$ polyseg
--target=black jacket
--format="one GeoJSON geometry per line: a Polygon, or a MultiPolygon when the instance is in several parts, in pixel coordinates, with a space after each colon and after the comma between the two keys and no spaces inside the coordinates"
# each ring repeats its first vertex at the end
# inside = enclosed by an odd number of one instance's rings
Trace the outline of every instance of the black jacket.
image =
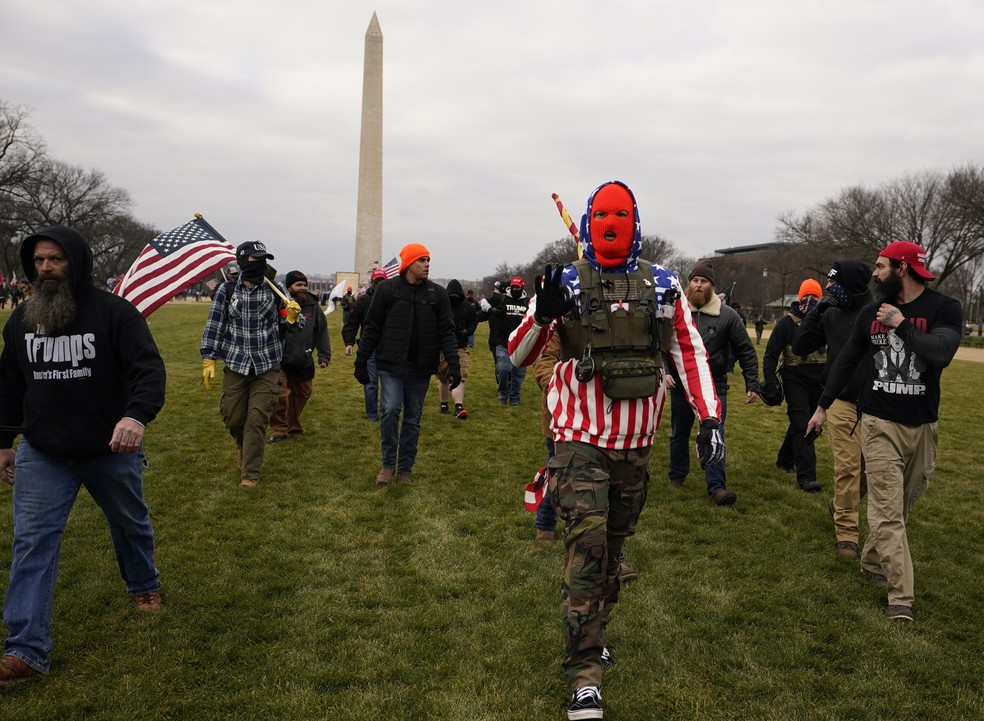
{"type": "Polygon", "coordinates": [[[529,305],[529,299],[523,290],[519,298],[514,298],[510,291],[500,294],[494,294],[489,298],[489,302],[492,307],[490,311],[490,346],[508,346],[508,340],[513,331],[517,328],[525,315],[529,305]],[[495,318],[495,323],[492,322],[491,318],[495,318]]]}
{"type": "Polygon", "coordinates": [[[451,307],[458,349],[467,347],[469,339],[474,333],[477,327],[477,315],[473,304],[465,300],[463,289],[459,281],[453,279],[448,283],[447,290],[451,307]]]}
{"type": "MultiPolygon", "coordinates": [[[[868,283],[871,277],[871,268],[861,260],[843,260],[834,264],[837,271],[835,279],[844,286],[851,299],[850,307],[830,307],[825,304],[819,304],[805,316],[793,338],[791,346],[794,353],[804,356],[827,345],[827,359],[821,375],[821,382],[826,385],[831,368],[850,337],[852,328],[861,308],[872,301],[868,288],[868,283]]],[[[860,393],[860,365],[854,369],[848,383],[836,397],[841,400],[856,403],[860,393]]]]}
{"type": "MultiPolygon", "coordinates": [[[[716,391],[719,396],[728,390],[729,355],[733,353],[740,365],[744,379],[746,392],[759,391],[757,354],[748,336],[748,332],[738,313],[732,308],[726,305],[716,295],[703,307],[698,309],[691,304],[692,317],[704,343],[716,391]]],[[[675,380],[681,382],[674,366],[668,363],[675,380]]]]}
{"type": "Polygon", "coordinates": [[[450,303],[445,289],[429,280],[419,284],[409,284],[403,275],[380,282],[366,317],[355,363],[357,367],[366,365],[370,356],[375,352],[377,369],[393,373],[403,373],[408,360],[416,360],[418,371],[425,376],[437,372],[440,353],[444,354],[450,368],[456,375],[459,371],[458,354],[450,303]]]}
{"type": "Polygon", "coordinates": [[[317,350],[318,362],[330,362],[331,358],[330,341],[327,328],[327,322],[315,296],[307,292],[301,297],[295,299],[301,307],[301,314],[305,317],[305,322],[298,332],[286,334],[284,353],[281,363],[281,370],[289,377],[304,380],[313,379],[315,372],[314,351],[317,350]]]}
{"type": "Polygon", "coordinates": [[[353,346],[357,343],[358,335],[364,324],[365,318],[367,314],[375,293],[376,284],[370,284],[366,291],[355,299],[355,303],[345,319],[341,332],[343,340],[345,346],[353,346]]]}
{"type": "MultiPolygon", "coordinates": [[[[32,257],[38,240],[50,239],[62,246],[68,259],[77,310],[75,319],[61,335],[52,338],[23,323],[28,303],[17,307],[3,329],[4,348],[0,357],[0,425],[22,427],[31,445],[45,454],[61,458],[86,459],[108,454],[113,429],[124,416],[146,425],[154,419],[165,402],[165,367],[144,317],[128,301],[96,287],[91,280],[92,255],[83,237],[76,230],[54,225],[24,239],[20,253],[28,281],[37,276],[32,257]]],[[[0,431],[0,447],[10,448],[17,433],[0,431]]]]}

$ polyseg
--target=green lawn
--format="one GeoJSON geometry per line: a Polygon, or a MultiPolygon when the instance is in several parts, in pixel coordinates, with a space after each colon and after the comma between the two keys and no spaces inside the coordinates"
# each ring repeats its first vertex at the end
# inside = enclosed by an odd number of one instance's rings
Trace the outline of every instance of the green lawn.
{"type": "MultiPolygon", "coordinates": [[[[319,377],[305,416],[306,437],[269,447],[261,486],[239,489],[234,446],[218,416],[219,391],[201,388],[198,346],[207,304],[169,304],[149,319],[168,367],[168,403],[147,431],[146,495],[153,515],[167,609],[158,615],[139,615],[129,607],[102,516],[82,493],[66,531],[55,598],[53,668],[47,679],[0,690],[0,719],[350,719],[498,721],[565,718],[567,694],[559,672],[561,646],[557,607],[562,548],[534,544],[532,517],[522,509],[522,489],[543,461],[538,390],[528,377],[521,408],[499,408],[484,326],[480,326],[466,396],[469,421],[439,415],[436,385],[428,396],[414,486],[377,489],[372,482],[379,467],[378,427],[363,418],[362,395],[339,337],[340,312],[329,316],[335,360],[319,377]]],[[[729,485],[740,497],[731,510],[708,504],[699,472],[677,493],[666,488],[666,428],[658,434],[648,503],[627,552],[641,578],[625,590],[608,633],[619,664],[605,674],[605,719],[971,719],[983,717],[981,645],[984,633],[980,535],[984,520],[978,451],[984,443],[980,390],[984,365],[957,361],[945,372],[939,462],[929,490],[909,524],[916,574],[916,623],[899,627],[883,618],[884,592],[864,583],[856,564],[836,559],[829,516],[830,456],[827,440],[818,441],[824,494],[805,494],[773,465],[785,426],[784,410],[741,404],[742,387],[733,387],[728,424],[729,485]]],[[[0,490],[0,579],[10,564],[12,495],[5,485],[0,490]]]]}

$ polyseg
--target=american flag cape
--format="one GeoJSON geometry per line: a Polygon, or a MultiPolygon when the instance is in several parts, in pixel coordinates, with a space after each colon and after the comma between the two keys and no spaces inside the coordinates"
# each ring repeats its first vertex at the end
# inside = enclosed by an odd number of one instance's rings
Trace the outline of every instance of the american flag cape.
{"type": "Polygon", "coordinates": [[[236,259],[234,248],[200,216],[186,224],[158,236],[147,245],[115,286],[113,293],[128,300],[146,317],[177,294],[236,259]]]}

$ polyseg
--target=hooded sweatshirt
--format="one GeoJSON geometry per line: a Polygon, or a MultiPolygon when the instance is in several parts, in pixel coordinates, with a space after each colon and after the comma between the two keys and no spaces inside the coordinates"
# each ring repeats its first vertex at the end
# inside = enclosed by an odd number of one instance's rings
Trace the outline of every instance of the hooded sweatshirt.
{"type": "MultiPolygon", "coordinates": [[[[666,393],[666,382],[661,382],[655,395],[648,398],[613,400],[605,396],[599,372],[584,383],[576,378],[574,371],[578,358],[556,363],[548,389],[547,404],[555,441],[576,441],[611,449],[623,450],[650,447],[660,420],[666,393]]],[[[657,302],[662,303],[664,293],[673,287],[679,294],[672,308],[672,330],[669,347],[664,350],[681,378],[683,391],[699,419],[720,419],[720,404],[717,398],[705,348],[676,275],[662,266],[651,264],[657,302]]],[[[535,322],[536,300],[534,296],[518,328],[509,336],[508,347],[512,362],[519,367],[533,364],[543,352],[556,329],[557,320],[541,327],[535,322]]],[[[590,234],[590,221],[593,199],[606,182],[592,193],[581,221],[580,240],[584,258],[604,276],[622,276],[637,269],[642,242],[638,211],[634,196],[632,200],[635,225],[634,239],[624,264],[613,268],[604,268],[598,263],[590,234]]],[[[566,265],[561,279],[574,299],[580,294],[580,283],[574,265],[566,265]]]]}
{"type": "MultiPolygon", "coordinates": [[[[4,347],[0,359],[0,425],[20,428],[32,446],[43,453],[60,458],[87,459],[110,453],[109,445],[115,425],[126,416],[146,426],[163,406],[165,395],[165,367],[145,319],[128,301],[96,287],[91,279],[92,255],[82,235],[73,229],[54,225],[24,239],[21,250],[21,259],[27,279],[32,282],[37,276],[33,258],[38,240],[47,239],[60,244],[69,262],[72,291],[77,304],[76,318],[61,335],[53,337],[23,323],[27,302],[14,311],[3,330],[4,347]]],[[[8,430],[0,431],[0,447],[10,448],[17,433],[8,430]]]]}
{"type": "Polygon", "coordinates": [[[474,306],[465,300],[463,288],[458,280],[452,279],[447,286],[447,291],[451,307],[458,349],[467,347],[469,338],[475,331],[477,327],[477,316],[474,306]]]}
{"type": "MultiPolygon", "coordinates": [[[[828,307],[820,305],[809,312],[802,321],[792,340],[792,351],[799,355],[807,355],[827,345],[826,361],[821,374],[821,382],[826,385],[831,368],[850,337],[852,328],[861,308],[873,300],[868,288],[873,271],[868,264],[860,260],[849,259],[834,262],[828,277],[842,286],[850,300],[850,304],[842,304],[837,307],[828,307]]],[[[856,404],[860,391],[860,365],[853,372],[848,383],[836,397],[840,400],[856,404]]]]}

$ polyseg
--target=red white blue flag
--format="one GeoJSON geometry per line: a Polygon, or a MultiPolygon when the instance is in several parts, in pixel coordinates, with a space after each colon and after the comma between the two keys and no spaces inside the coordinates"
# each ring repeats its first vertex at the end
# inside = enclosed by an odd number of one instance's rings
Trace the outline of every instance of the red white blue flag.
{"type": "Polygon", "coordinates": [[[116,284],[113,293],[127,299],[146,317],[169,300],[201,279],[205,278],[236,259],[234,248],[200,216],[188,223],[158,236],[146,246],[128,270],[116,284]]]}

